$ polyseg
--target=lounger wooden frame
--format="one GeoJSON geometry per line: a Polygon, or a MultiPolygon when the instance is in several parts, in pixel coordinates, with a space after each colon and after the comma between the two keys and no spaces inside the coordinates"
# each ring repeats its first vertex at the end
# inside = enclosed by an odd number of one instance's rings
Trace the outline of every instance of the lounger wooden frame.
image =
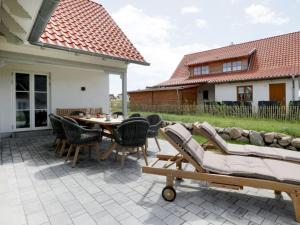
{"type": "Polygon", "coordinates": [[[179,154],[175,155],[166,155],[158,154],[156,160],[151,164],[142,168],[143,173],[166,176],[166,181],[167,187],[174,187],[174,178],[185,179],[190,179],[194,180],[205,181],[214,186],[226,188],[237,189],[241,189],[245,186],[256,188],[266,189],[270,190],[274,190],[275,195],[285,192],[289,195],[292,200],[295,212],[296,220],[298,222],[300,222],[300,185],[292,184],[281,182],[263,179],[255,178],[250,178],[235,176],[216,174],[210,173],[205,170],[188,154],[169,137],[165,132],[164,127],[160,131],[164,137],[174,148],[178,150],[179,154]],[[171,168],[167,166],[159,167],[155,167],[159,161],[165,161],[171,163],[176,163],[176,168],[171,168]],[[195,172],[191,171],[186,171],[182,169],[182,163],[189,163],[195,168],[195,172]]]}

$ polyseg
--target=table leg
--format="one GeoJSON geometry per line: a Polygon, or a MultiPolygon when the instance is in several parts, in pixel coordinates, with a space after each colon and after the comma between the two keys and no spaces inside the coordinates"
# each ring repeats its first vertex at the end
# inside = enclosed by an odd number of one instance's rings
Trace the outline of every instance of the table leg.
{"type": "Polygon", "coordinates": [[[114,141],[113,144],[112,142],[106,152],[104,152],[102,156],[101,155],[100,160],[105,160],[110,156],[112,152],[115,148],[117,145],[114,141]]]}

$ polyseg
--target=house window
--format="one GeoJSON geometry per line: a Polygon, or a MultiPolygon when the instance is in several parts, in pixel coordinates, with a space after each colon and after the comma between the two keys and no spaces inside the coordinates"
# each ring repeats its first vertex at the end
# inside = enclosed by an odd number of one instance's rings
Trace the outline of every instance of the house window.
{"type": "Polygon", "coordinates": [[[253,99],[253,87],[251,86],[238,86],[237,89],[237,100],[240,101],[252,101],[253,99]]]}
{"type": "Polygon", "coordinates": [[[232,71],[232,63],[230,62],[228,63],[224,63],[223,66],[223,72],[228,72],[232,71]]]}
{"type": "Polygon", "coordinates": [[[199,67],[194,67],[194,75],[202,75],[209,74],[209,66],[197,66],[199,67]]]}
{"type": "Polygon", "coordinates": [[[203,93],[203,100],[209,100],[209,92],[206,90],[204,90],[203,93]]]}
{"type": "Polygon", "coordinates": [[[233,62],[224,63],[223,65],[223,72],[237,71],[242,70],[242,61],[235,61],[233,62]]]}
{"type": "Polygon", "coordinates": [[[235,61],[237,62],[232,62],[232,71],[238,71],[242,69],[242,61],[235,61]]]}

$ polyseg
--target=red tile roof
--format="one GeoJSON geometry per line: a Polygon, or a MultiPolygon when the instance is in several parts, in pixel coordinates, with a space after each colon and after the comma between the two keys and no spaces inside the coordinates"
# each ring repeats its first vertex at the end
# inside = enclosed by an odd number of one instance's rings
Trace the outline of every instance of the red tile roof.
{"type": "Polygon", "coordinates": [[[202,64],[219,61],[227,59],[231,59],[238,58],[242,57],[249,56],[254,52],[257,50],[254,48],[229,48],[224,51],[224,49],[217,53],[213,51],[207,52],[207,54],[200,57],[197,57],[197,59],[191,61],[186,64],[187,66],[191,66],[195,65],[202,64]]]}
{"type": "Polygon", "coordinates": [[[204,83],[219,83],[250,80],[271,79],[290,77],[294,75],[296,76],[300,75],[300,32],[286,34],[239,44],[229,46],[196,53],[187,55],[185,55],[173,74],[170,79],[157,85],[158,86],[171,86],[204,83]],[[190,77],[189,71],[187,65],[197,62],[202,62],[215,57],[230,58],[237,55],[240,52],[248,53],[250,49],[256,49],[254,56],[252,65],[250,69],[245,71],[213,74],[190,77]]]}
{"type": "Polygon", "coordinates": [[[40,39],[41,42],[47,45],[55,46],[68,49],[74,49],[80,51],[107,56],[116,59],[124,60],[130,62],[143,64],[147,64],[143,57],[133,45],[104,8],[103,6],[90,0],[61,0],[51,17],[40,39]]]}

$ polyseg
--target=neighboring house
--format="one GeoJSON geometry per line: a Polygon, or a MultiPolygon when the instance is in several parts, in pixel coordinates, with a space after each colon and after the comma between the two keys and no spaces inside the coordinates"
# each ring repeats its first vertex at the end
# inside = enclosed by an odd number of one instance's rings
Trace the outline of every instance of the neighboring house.
{"type": "Polygon", "coordinates": [[[216,101],[220,102],[227,101],[233,101],[250,102],[254,105],[257,105],[259,101],[277,101],[284,105],[288,104],[290,101],[299,99],[300,54],[300,32],[297,32],[248,42],[191,54],[185,55],[170,79],[153,87],[142,90],[129,92],[131,104],[151,104],[155,105],[164,104],[193,104],[216,101]]]}
{"type": "MultiPolygon", "coordinates": [[[[127,97],[127,68],[130,63],[149,65],[101,5],[89,0],[27,0],[23,1],[9,0],[1,0],[0,47],[0,133],[9,133],[17,131],[25,131],[49,128],[48,114],[55,113],[57,108],[102,108],[104,112],[109,112],[109,74],[119,74],[122,78],[123,95],[127,97]]],[[[123,108],[126,114],[126,102],[123,102],[123,108]]]]}

